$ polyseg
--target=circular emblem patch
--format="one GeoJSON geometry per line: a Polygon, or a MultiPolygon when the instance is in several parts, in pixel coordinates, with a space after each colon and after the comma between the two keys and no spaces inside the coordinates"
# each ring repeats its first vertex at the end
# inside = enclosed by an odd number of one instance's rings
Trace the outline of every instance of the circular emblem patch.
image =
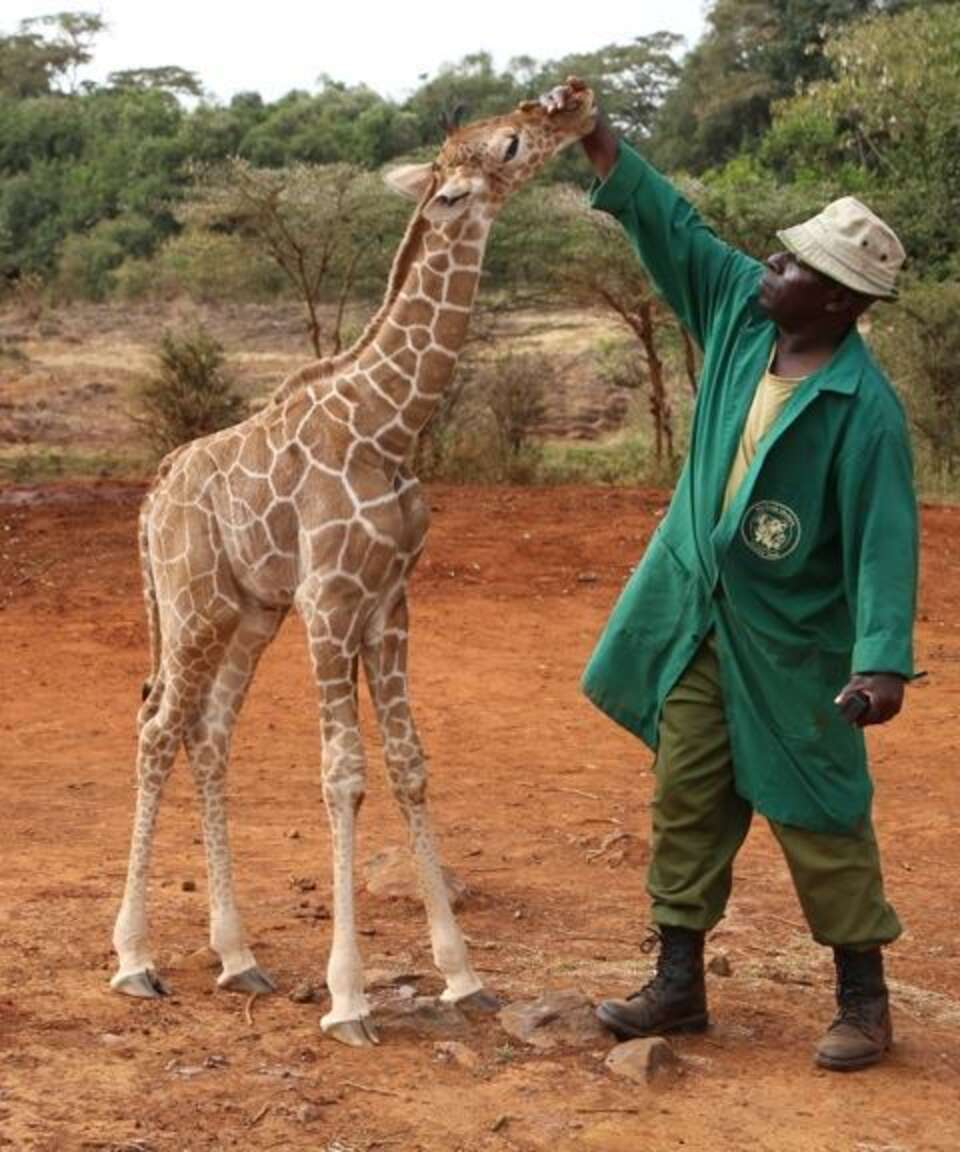
{"type": "Polygon", "coordinates": [[[797,547],[801,534],[801,525],[796,513],[786,505],[775,501],[760,501],[749,508],[742,521],[741,532],[744,543],[756,554],[765,560],[780,560],[790,555],[797,547]]]}

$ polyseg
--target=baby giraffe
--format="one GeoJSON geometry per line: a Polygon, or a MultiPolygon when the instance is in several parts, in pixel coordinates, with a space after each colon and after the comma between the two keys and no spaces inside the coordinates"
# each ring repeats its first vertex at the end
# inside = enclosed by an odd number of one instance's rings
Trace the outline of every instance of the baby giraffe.
{"type": "Polygon", "coordinates": [[[592,128],[593,96],[581,82],[572,81],[577,97],[564,112],[552,114],[533,101],[507,115],[451,130],[434,162],[395,169],[387,182],[418,203],[394,261],[384,302],[353,348],[310,365],[286,380],[265,408],[237,426],[190,443],[165,458],[140,513],[139,543],[151,637],[152,672],[139,718],[136,807],[127,882],[113,937],[120,964],[110,984],[118,992],[146,998],[164,994],[148,941],[146,897],[151,847],[161,793],[180,745],[184,744],[200,797],[208,873],[211,945],[221,959],[220,988],[265,994],[274,987],[254,959],[235,903],[225,807],[226,774],[232,729],[261,654],[294,604],[304,623],[320,701],[323,794],[333,834],[333,938],[326,976],[333,1003],[321,1022],[324,1032],[355,1047],[374,1043],[354,920],[353,863],[356,817],[365,793],[365,761],[358,724],[358,668],[363,665],[382,735],[389,782],[407,820],[429,922],[434,960],[446,983],[442,1000],[481,1007],[496,1006],[474,971],[447,896],[425,806],[426,768],[408,702],[406,585],[424,542],[429,516],[417,482],[404,463],[450,382],[466,333],[489,231],[500,206],[552,156],[592,128]]]}

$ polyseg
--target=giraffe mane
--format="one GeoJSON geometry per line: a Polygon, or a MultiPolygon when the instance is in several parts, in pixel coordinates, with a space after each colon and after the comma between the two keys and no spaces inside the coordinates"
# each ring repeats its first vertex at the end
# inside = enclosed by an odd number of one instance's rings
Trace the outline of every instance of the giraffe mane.
{"type": "Polygon", "coordinates": [[[274,405],[281,403],[298,390],[328,376],[334,371],[355,358],[371,344],[400,293],[408,271],[416,255],[426,222],[422,211],[435,192],[437,180],[435,175],[420,200],[397,249],[388,279],[388,286],[381,306],[368,322],[360,336],[349,348],[333,356],[324,357],[297,370],[283,381],[270,395],[268,404],[274,405]]]}

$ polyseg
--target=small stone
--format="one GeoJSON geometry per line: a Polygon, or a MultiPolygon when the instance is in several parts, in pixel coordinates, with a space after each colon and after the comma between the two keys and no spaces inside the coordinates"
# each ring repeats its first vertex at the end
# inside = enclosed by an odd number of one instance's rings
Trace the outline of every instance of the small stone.
{"type": "Polygon", "coordinates": [[[115,1033],[105,1032],[100,1037],[100,1042],[108,1047],[117,1047],[122,1045],[126,1042],[124,1037],[115,1033]]]}
{"type": "Polygon", "coordinates": [[[189,1079],[200,1075],[204,1072],[204,1068],[199,1065],[179,1065],[176,1061],[172,1061],[173,1067],[168,1069],[175,1075],[189,1079]]]}
{"type": "Polygon", "coordinates": [[[458,1041],[449,1040],[435,1042],[433,1047],[436,1058],[447,1062],[451,1061],[462,1067],[472,1071],[478,1069],[480,1062],[478,1055],[466,1045],[458,1041]]]}
{"type": "Polygon", "coordinates": [[[185,892],[195,892],[197,888],[196,882],[192,879],[184,879],[181,883],[181,890],[185,892]]]}
{"type": "Polygon", "coordinates": [[[609,1053],[604,1065],[613,1073],[637,1082],[648,1083],[665,1080],[677,1074],[679,1067],[678,1058],[668,1042],[660,1037],[646,1037],[619,1044],[609,1053]]]}
{"type": "Polygon", "coordinates": [[[374,967],[367,970],[365,977],[366,986],[368,990],[379,989],[394,989],[400,987],[408,987],[417,983],[425,978],[425,973],[412,970],[408,968],[391,969],[380,967],[374,967]]]}
{"type": "Polygon", "coordinates": [[[228,1066],[228,1062],[227,1058],[219,1054],[210,1054],[204,1059],[203,1066],[208,1069],[223,1068],[228,1066]]]}
{"type": "Polygon", "coordinates": [[[716,953],[709,961],[707,965],[707,970],[713,974],[722,977],[730,977],[732,974],[732,967],[726,953],[716,953]]]}
{"type": "Polygon", "coordinates": [[[220,957],[210,948],[205,946],[190,953],[182,958],[183,967],[196,970],[215,970],[221,967],[220,957]]]}
{"type": "Polygon", "coordinates": [[[287,831],[286,838],[293,840],[301,839],[301,834],[299,830],[294,828],[287,831]]]}
{"type": "Polygon", "coordinates": [[[322,1117],[322,1110],[315,1104],[308,1102],[303,1102],[297,1108],[295,1112],[296,1119],[302,1124],[310,1124],[315,1122],[322,1117]]]}
{"type": "Polygon", "coordinates": [[[295,890],[302,892],[310,892],[316,890],[317,886],[317,881],[311,877],[303,877],[291,876],[290,883],[295,890]]]}
{"type": "MultiPolygon", "coordinates": [[[[422,899],[410,852],[398,847],[391,847],[376,854],[364,863],[364,876],[366,889],[372,895],[409,900],[420,904],[422,899]]],[[[453,908],[459,907],[467,893],[467,885],[450,869],[442,865],[442,873],[450,903],[453,908]]]]}
{"type": "Polygon", "coordinates": [[[307,979],[296,984],[289,994],[289,999],[296,1003],[307,1003],[311,1002],[315,999],[316,991],[312,982],[307,979]]]}
{"type": "Polygon", "coordinates": [[[576,578],[579,583],[593,583],[597,582],[599,578],[596,572],[590,571],[584,571],[579,573],[578,573],[576,578]]]}

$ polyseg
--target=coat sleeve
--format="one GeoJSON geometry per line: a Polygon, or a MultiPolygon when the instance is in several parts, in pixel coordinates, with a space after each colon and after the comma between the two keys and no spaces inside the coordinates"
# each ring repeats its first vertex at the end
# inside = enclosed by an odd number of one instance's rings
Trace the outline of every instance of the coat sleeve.
{"type": "Polygon", "coordinates": [[[838,487],[846,596],[855,628],[852,673],[893,672],[910,679],[914,674],[912,638],[916,603],[918,560],[918,521],[911,455],[906,431],[885,429],[838,457],[838,487]]]}
{"type": "Polygon", "coordinates": [[[691,204],[657,170],[621,140],[616,163],[602,183],[596,183],[591,191],[591,205],[614,216],[623,226],[658,293],[666,300],[701,348],[705,348],[714,321],[730,293],[754,289],[761,275],[761,264],[718,239],[691,204]]]}

